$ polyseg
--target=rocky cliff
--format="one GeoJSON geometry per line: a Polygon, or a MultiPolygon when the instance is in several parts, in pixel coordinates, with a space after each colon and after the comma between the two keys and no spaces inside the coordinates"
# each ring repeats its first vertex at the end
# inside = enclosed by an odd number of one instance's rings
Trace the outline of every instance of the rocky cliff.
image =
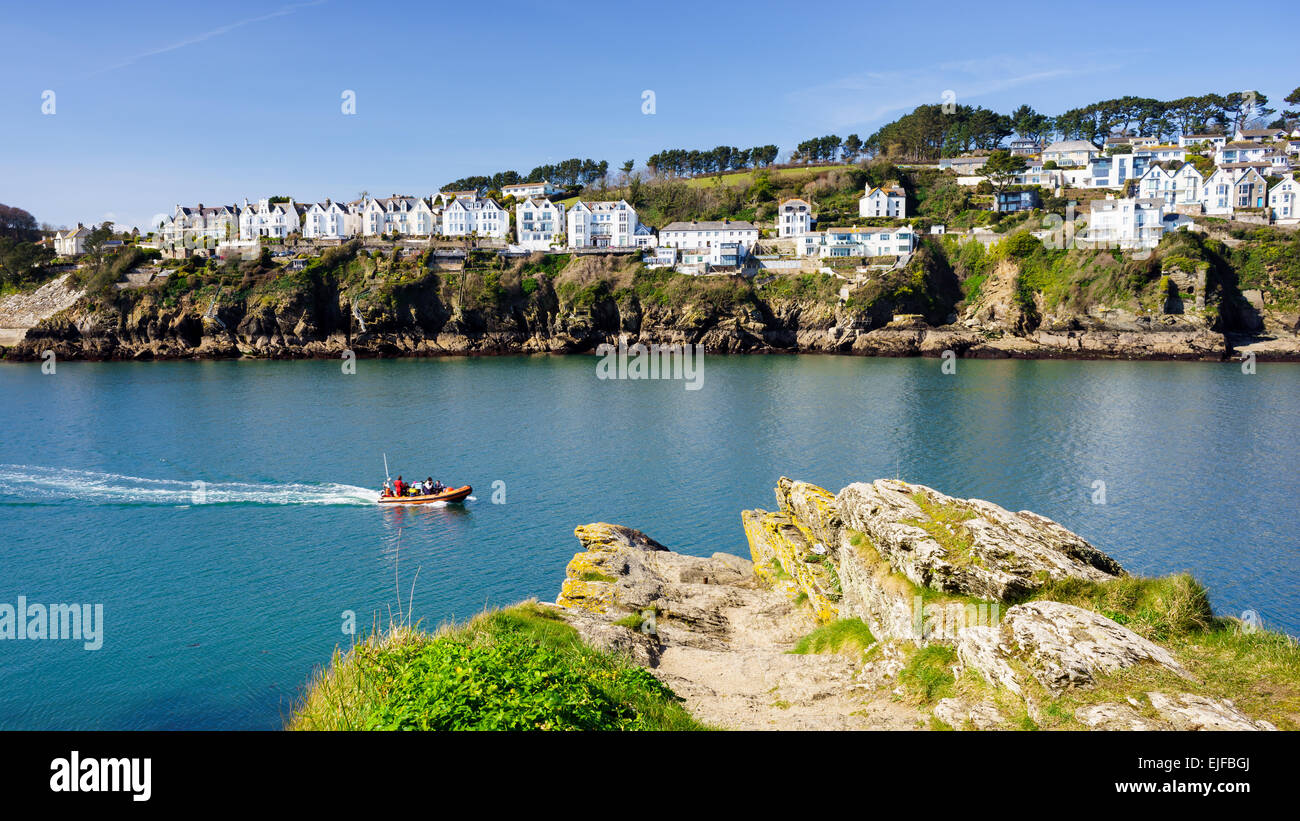
{"type": "MultiPolygon", "coordinates": [[[[262,358],[340,357],[346,350],[363,357],[591,351],[601,343],[696,343],[715,353],[818,352],[881,356],[940,356],[947,351],[966,357],[1226,359],[1234,346],[1253,345],[1260,358],[1300,359],[1300,338],[1287,316],[1268,311],[1229,321],[1221,311],[1221,289],[1190,284],[1186,302],[1170,297],[1144,307],[1138,298],[1107,293],[1069,304],[1026,295],[1029,261],[1004,259],[988,274],[969,274],[961,281],[941,253],[917,253],[906,268],[862,274],[846,269],[841,277],[822,273],[774,277],[691,277],[644,269],[626,258],[537,258],[508,264],[473,260],[453,265],[412,257],[396,259],[344,245],[292,272],[271,264],[176,269],[169,276],[89,294],[6,339],[5,359],[33,359],[50,350],[63,359],[262,358]]],[[[1147,290],[1183,294],[1169,276],[1141,286],[1147,290]]],[[[1075,267],[1092,263],[1067,259],[1075,267]]]]}
{"type": "Polygon", "coordinates": [[[718,553],[707,559],[676,553],[639,531],[600,522],[575,530],[583,549],[571,560],[556,606],[590,643],[631,654],[686,699],[686,707],[707,724],[740,728],[1171,729],[1269,729],[1300,726],[1300,655],[1293,640],[1213,616],[1203,590],[1187,576],[1139,579],[1077,534],[1042,516],[895,480],[854,483],[834,494],[812,484],[781,478],[776,489],[777,509],[742,512],[751,560],[718,553]]]}

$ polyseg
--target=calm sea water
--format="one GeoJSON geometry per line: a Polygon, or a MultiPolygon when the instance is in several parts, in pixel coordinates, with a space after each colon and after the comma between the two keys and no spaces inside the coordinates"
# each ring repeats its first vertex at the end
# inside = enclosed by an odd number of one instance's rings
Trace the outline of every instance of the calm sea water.
{"type": "Polygon", "coordinates": [[[1266,625],[1300,634],[1297,528],[1300,366],[1261,364],[1253,376],[1220,364],[960,361],[955,375],[942,375],[939,361],[777,356],[707,359],[702,390],[688,392],[680,381],[598,381],[592,359],[551,357],[362,362],[347,376],[337,362],[92,364],[60,363],[52,376],[35,365],[0,365],[0,602],[103,603],[103,649],[88,652],[75,642],[0,641],[0,728],[278,728],[314,666],[350,640],[341,628],[346,610],[365,628],[410,597],[415,616],[430,625],[531,596],[553,601],[576,543],[573,526],[598,519],[634,526],[683,553],[747,552],[738,513],[746,507],[774,507],[772,486],[783,473],[837,490],[851,481],[895,476],[1056,518],[1141,574],[1189,570],[1209,585],[1219,612],[1258,611],[1266,625]],[[463,507],[396,510],[373,505],[386,452],[393,475],[474,485],[474,498],[463,507]]]}

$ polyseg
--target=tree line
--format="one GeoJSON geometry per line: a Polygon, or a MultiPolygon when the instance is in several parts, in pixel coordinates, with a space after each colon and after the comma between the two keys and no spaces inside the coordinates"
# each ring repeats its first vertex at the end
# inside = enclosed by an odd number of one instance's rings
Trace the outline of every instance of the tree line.
{"type": "Polygon", "coordinates": [[[647,159],[646,166],[652,173],[661,176],[678,176],[697,175],[770,166],[777,158],[780,150],[774,144],[744,148],[725,145],[703,150],[667,149],[653,154],[647,159]]]}
{"type": "Polygon", "coordinates": [[[490,175],[468,176],[443,185],[440,190],[447,191],[485,190],[500,191],[504,186],[527,182],[541,182],[545,180],[560,186],[576,187],[589,185],[605,177],[609,170],[608,161],[591,159],[571,158],[558,163],[542,165],[533,169],[525,176],[513,170],[500,171],[490,175]]]}

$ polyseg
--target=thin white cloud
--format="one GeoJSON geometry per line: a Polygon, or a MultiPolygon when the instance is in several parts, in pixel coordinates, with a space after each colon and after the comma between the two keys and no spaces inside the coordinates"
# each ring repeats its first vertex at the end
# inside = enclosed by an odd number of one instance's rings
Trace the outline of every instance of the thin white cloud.
{"type": "Polygon", "coordinates": [[[301,9],[324,4],[328,0],[313,0],[307,2],[290,5],[266,14],[234,22],[163,47],[143,52],[93,72],[90,77],[116,70],[133,64],[141,60],[187,47],[230,32],[241,27],[292,14],[301,9]]]}
{"type": "Polygon", "coordinates": [[[927,103],[940,104],[945,102],[945,93],[950,91],[958,104],[975,104],[979,98],[1014,88],[1118,69],[1120,64],[1110,59],[1086,64],[1074,62],[1062,67],[1062,58],[1030,58],[996,55],[991,57],[939,63],[919,68],[866,72],[786,94],[787,100],[802,119],[822,122],[827,128],[836,129],[874,124],[927,103]]]}

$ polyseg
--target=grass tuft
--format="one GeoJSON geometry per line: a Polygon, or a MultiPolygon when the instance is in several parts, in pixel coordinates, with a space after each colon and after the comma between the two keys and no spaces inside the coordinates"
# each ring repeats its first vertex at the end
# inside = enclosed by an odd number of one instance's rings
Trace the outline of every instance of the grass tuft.
{"type": "Polygon", "coordinates": [[[853,618],[839,620],[820,626],[799,640],[789,653],[798,654],[843,653],[858,656],[877,641],[866,624],[861,619],[853,618]]]}

